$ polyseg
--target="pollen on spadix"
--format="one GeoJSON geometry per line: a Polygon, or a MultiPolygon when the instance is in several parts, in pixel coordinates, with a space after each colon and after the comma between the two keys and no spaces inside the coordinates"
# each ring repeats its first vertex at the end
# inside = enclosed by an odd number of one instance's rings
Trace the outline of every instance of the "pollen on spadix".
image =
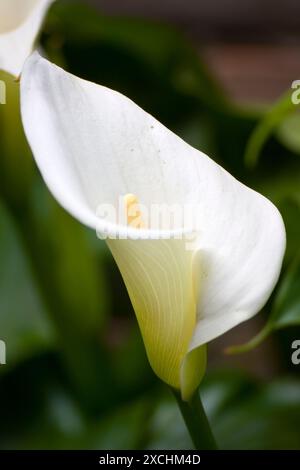
{"type": "Polygon", "coordinates": [[[124,202],[126,218],[127,224],[129,227],[137,229],[141,229],[145,228],[145,224],[143,220],[142,212],[140,206],[138,198],[133,194],[129,193],[124,196],[124,202]]]}

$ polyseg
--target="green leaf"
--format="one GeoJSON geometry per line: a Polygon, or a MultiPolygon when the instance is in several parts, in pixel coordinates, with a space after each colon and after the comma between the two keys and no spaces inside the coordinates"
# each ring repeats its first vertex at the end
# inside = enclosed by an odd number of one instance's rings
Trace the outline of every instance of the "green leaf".
{"type": "Polygon", "coordinates": [[[244,399],[230,403],[221,415],[219,415],[214,423],[214,427],[217,438],[222,443],[222,447],[226,449],[255,449],[259,450],[300,449],[299,438],[299,429],[298,425],[300,416],[300,381],[287,378],[273,381],[269,383],[262,385],[253,393],[248,397],[244,399]]]}
{"type": "Polygon", "coordinates": [[[286,327],[300,324],[300,253],[299,249],[300,229],[298,222],[300,219],[300,204],[296,198],[290,198],[283,201],[280,208],[284,219],[287,233],[287,250],[285,260],[287,268],[277,289],[272,305],[271,312],[265,325],[261,331],[256,336],[246,343],[241,345],[229,347],[226,352],[230,354],[237,354],[247,352],[253,349],[259,345],[274,331],[286,327]]]}
{"type": "MultiPolygon", "coordinates": [[[[287,244],[285,256],[285,265],[290,264],[295,258],[299,250],[300,230],[300,191],[299,195],[295,194],[281,200],[277,205],[280,212],[283,218],[286,230],[287,238],[287,244]]],[[[300,168],[299,173],[300,175],[300,168]]]]}
{"type": "Polygon", "coordinates": [[[285,118],[279,125],[277,129],[276,134],[280,142],[288,149],[293,153],[300,154],[300,115],[299,110],[296,106],[296,112],[293,113],[285,117],[285,118]]]}
{"type": "Polygon", "coordinates": [[[230,354],[237,354],[247,352],[253,349],[263,342],[273,331],[295,325],[300,325],[300,252],[296,259],[290,265],[278,289],[273,305],[272,311],[264,328],[253,338],[248,342],[242,345],[234,346],[229,347],[226,352],[230,354]]]}
{"type": "MultiPolygon", "coordinates": [[[[53,370],[38,379],[36,383],[31,383],[30,390],[32,396],[38,399],[30,400],[30,395],[25,398],[28,411],[21,405],[21,420],[18,414],[11,423],[12,412],[9,414],[2,410],[0,412],[2,427],[0,431],[0,449],[68,450],[93,449],[133,449],[138,447],[143,435],[143,428],[148,411],[148,399],[139,399],[133,403],[110,410],[106,410],[105,415],[89,417],[85,415],[72,395],[53,375],[53,370]]],[[[0,393],[2,399],[7,399],[2,387],[0,393]]],[[[35,364],[30,364],[34,368],[35,364]]]]}
{"type": "Polygon", "coordinates": [[[273,330],[293,325],[300,325],[300,251],[298,256],[291,264],[281,284],[274,302],[273,310],[268,323],[273,330]]]}
{"type": "Polygon", "coordinates": [[[249,168],[253,168],[257,163],[261,152],[264,145],[271,135],[286,116],[295,110],[295,106],[291,100],[290,90],[267,111],[254,130],[248,142],[245,152],[245,163],[249,168]]]}
{"type": "Polygon", "coordinates": [[[115,399],[115,385],[108,355],[104,342],[106,323],[110,310],[110,298],[112,294],[107,285],[103,261],[100,256],[101,250],[97,250],[96,246],[104,242],[96,238],[96,234],[87,229],[65,212],[52,197],[43,182],[38,179],[32,190],[30,210],[27,219],[20,221],[35,270],[52,319],[59,334],[59,346],[66,374],[76,389],[77,397],[90,413],[100,409],[107,398],[115,399]]]}
{"type": "Polygon", "coordinates": [[[20,105],[19,92],[20,86],[11,75],[0,71],[0,80],[4,81],[6,89],[6,104],[0,106],[0,182],[1,194],[9,199],[11,204],[16,205],[24,205],[34,172],[34,166],[32,157],[24,133],[20,115],[20,105]]]}
{"type": "MultiPolygon", "coordinates": [[[[220,449],[232,449],[236,450],[249,449],[299,449],[300,389],[300,380],[284,379],[276,380],[271,383],[259,383],[239,373],[227,372],[223,371],[222,373],[215,372],[207,377],[201,387],[201,396],[215,436],[220,449]]],[[[175,404],[169,396],[158,405],[150,424],[148,448],[153,449],[193,449],[192,445],[182,418],[175,404]]]]}
{"type": "Polygon", "coordinates": [[[101,260],[97,257],[94,245],[89,238],[93,236],[99,244],[104,243],[97,238],[96,234],[85,228],[63,210],[55,201],[41,181],[37,181],[32,194],[31,218],[29,226],[28,240],[31,246],[31,253],[35,260],[38,272],[49,295],[49,303],[58,310],[61,321],[74,326],[84,334],[99,332],[104,327],[109,308],[107,292],[106,278],[101,260]]]}
{"type": "Polygon", "coordinates": [[[54,330],[36,285],[28,258],[14,223],[5,207],[0,203],[0,327],[0,338],[6,342],[7,354],[7,365],[3,367],[3,370],[43,350],[53,347],[55,339],[54,330]]]}

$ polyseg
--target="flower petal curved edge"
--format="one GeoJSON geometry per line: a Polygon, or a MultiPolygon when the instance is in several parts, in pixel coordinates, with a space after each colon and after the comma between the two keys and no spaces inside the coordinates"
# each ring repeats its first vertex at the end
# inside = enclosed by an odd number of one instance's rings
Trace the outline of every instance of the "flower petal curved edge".
{"type": "Polygon", "coordinates": [[[7,25],[5,25],[4,17],[5,11],[2,14],[2,33],[0,32],[0,69],[5,71],[16,77],[20,75],[25,61],[32,51],[35,41],[40,29],[47,11],[55,0],[32,0],[28,6],[24,9],[24,0],[9,0],[11,13],[7,19],[7,25]]]}

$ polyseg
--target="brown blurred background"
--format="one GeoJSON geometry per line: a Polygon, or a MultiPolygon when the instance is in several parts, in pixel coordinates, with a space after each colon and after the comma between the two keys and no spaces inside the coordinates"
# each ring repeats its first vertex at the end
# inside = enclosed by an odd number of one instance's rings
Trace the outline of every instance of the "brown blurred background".
{"type": "Polygon", "coordinates": [[[86,0],[90,3],[95,4],[103,11],[113,15],[126,15],[149,18],[174,24],[194,41],[201,50],[202,54],[211,69],[219,79],[230,96],[236,101],[253,105],[272,102],[289,87],[292,81],[300,78],[300,59],[299,55],[300,33],[300,2],[296,0],[276,1],[272,0],[211,0],[207,1],[191,0],[86,0]]]}

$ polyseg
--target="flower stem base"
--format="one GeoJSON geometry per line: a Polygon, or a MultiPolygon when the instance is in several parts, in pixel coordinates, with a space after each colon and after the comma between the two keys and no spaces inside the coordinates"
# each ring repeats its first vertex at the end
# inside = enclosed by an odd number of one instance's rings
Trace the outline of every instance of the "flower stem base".
{"type": "Polygon", "coordinates": [[[217,450],[217,445],[215,439],[212,433],[211,428],[202,404],[200,397],[199,391],[197,390],[190,401],[186,402],[182,400],[180,392],[172,390],[174,394],[186,425],[196,450],[217,450]]]}

